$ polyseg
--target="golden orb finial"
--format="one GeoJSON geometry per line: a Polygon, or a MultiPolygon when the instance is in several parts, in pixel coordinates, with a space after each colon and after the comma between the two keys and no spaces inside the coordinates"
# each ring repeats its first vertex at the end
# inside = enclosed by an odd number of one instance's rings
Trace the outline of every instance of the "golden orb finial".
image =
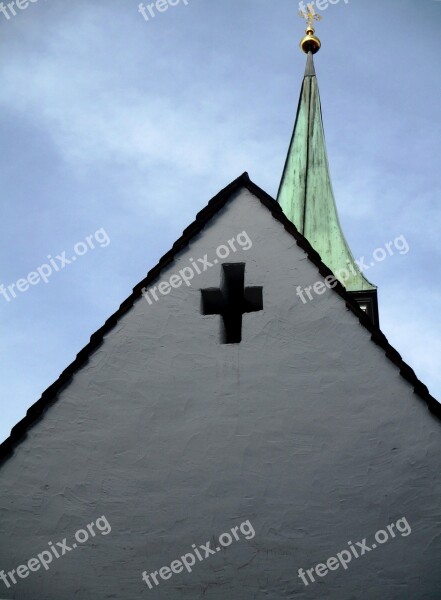
{"type": "Polygon", "coordinates": [[[316,54],[321,48],[321,43],[318,37],[315,36],[314,21],[318,21],[322,20],[322,16],[316,13],[313,5],[308,3],[306,12],[300,10],[299,15],[306,20],[307,24],[306,32],[306,36],[301,40],[300,47],[307,55],[310,51],[312,54],[316,54]]]}

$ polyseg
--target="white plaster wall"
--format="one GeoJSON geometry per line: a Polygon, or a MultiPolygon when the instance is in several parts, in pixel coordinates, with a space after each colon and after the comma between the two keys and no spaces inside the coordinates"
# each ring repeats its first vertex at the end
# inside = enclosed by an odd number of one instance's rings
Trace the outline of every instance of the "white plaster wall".
{"type": "Polygon", "coordinates": [[[322,278],[290,235],[247,190],[227,205],[162,276],[165,280],[188,264],[189,257],[213,256],[215,248],[245,229],[253,242],[252,249],[231,254],[227,262],[246,262],[246,285],[263,285],[264,311],[245,316],[241,345],[220,345],[218,318],[200,315],[200,288],[220,285],[220,264],[195,279],[192,287],[176,289],[151,307],[143,299],[126,315],[8,461],[0,469],[0,568],[9,571],[55,543],[104,514],[112,526],[111,535],[99,536],[51,564],[51,570],[35,572],[8,591],[0,581],[0,597],[24,600],[130,600],[141,598],[217,600],[303,598],[324,599],[438,600],[441,594],[441,511],[440,507],[441,423],[435,419],[335,293],[329,292],[304,306],[295,294],[296,286],[310,285],[322,278]],[[250,520],[257,534],[251,541],[242,540],[195,566],[193,573],[175,575],[152,592],[141,579],[141,572],[156,570],[246,520],[250,520]],[[296,571],[322,563],[352,542],[357,542],[404,516],[412,526],[412,535],[396,539],[305,588],[296,571]]]}

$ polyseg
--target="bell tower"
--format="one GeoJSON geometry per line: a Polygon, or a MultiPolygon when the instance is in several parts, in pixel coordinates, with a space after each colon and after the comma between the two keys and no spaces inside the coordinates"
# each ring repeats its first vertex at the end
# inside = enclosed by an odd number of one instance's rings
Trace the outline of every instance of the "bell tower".
{"type": "Polygon", "coordinates": [[[321,42],[315,34],[314,23],[321,20],[321,16],[315,13],[314,8],[309,4],[307,13],[300,12],[301,16],[307,20],[306,36],[300,41],[300,47],[307,56],[307,63],[298,106],[294,129],[279,188],[277,199],[286,215],[320,255],[322,259],[362,309],[368,314],[375,325],[379,326],[377,288],[367,280],[358,266],[349,247],[340,224],[331,181],[324,132],[318,83],[316,75],[313,56],[321,49],[321,42]]]}

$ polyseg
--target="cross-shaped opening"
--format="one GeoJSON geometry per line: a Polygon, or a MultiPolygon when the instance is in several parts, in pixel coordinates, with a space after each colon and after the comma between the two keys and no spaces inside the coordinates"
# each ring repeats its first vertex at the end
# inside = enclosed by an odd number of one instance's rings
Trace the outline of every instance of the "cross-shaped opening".
{"type": "Polygon", "coordinates": [[[210,288],[201,290],[202,296],[202,315],[221,315],[221,344],[233,344],[240,343],[242,339],[242,318],[244,314],[263,310],[263,302],[262,287],[245,287],[244,283],[245,277],[245,264],[241,263],[229,264],[225,262],[222,266],[221,288],[210,288]]]}

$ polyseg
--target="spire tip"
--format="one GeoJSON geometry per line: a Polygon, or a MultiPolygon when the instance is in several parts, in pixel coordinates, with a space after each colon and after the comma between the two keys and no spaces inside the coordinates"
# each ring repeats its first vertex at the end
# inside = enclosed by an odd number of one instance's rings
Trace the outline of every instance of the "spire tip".
{"type": "Polygon", "coordinates": [[[307,11],[305,12],[301,10],[299,11],[299,15],[307,21],[306,36],[300,41],[300,47],[305,53],[309,55],[309,53],[315,54],[319,51],[321,47],[321,43],[318,37],[315,36],[315,30],[313,26],[315,21],[320,21],[322,18],[322,16],[316,13],[312,3],[307,5],[307,11]]]}

